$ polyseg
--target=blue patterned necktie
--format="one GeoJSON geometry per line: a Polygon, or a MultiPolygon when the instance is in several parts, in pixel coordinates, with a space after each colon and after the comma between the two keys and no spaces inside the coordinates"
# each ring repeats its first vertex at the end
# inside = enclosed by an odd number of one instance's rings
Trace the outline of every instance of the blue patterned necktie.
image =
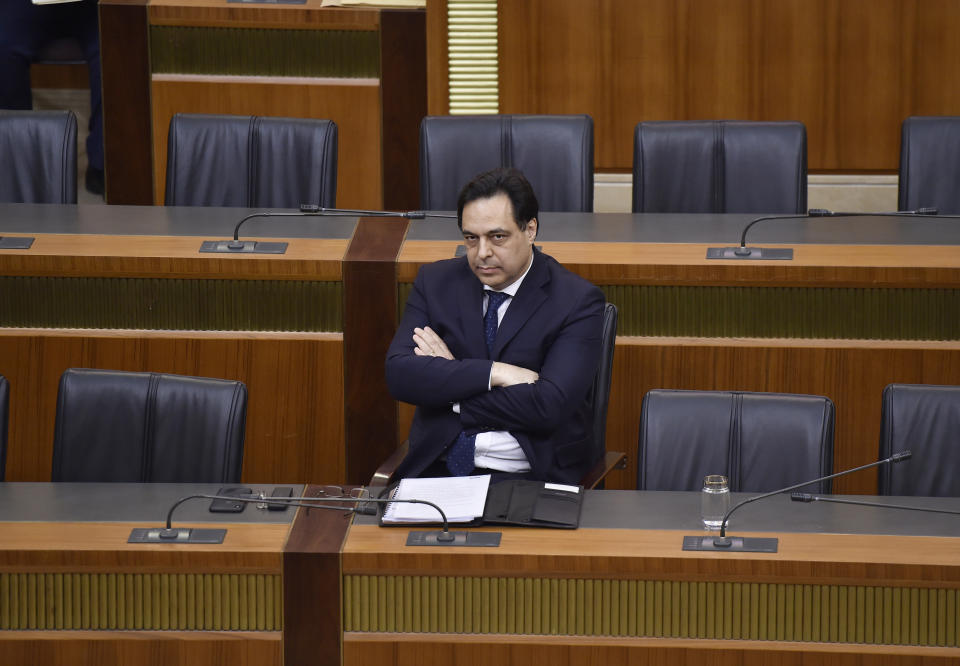
{"type": "MultiPolygon", "coordinates": [[[[457,439],[449,450],[446,465],[453,476],[467,476],[474,470],[475,446],[476,434],[461,431],[457,439]]],[[[484,335],[488,352],[488,356],[492,356],[498,328],[498,310],[511,295],[487,290],[488,302],[487,309],[483,319],[484,335]]]]}

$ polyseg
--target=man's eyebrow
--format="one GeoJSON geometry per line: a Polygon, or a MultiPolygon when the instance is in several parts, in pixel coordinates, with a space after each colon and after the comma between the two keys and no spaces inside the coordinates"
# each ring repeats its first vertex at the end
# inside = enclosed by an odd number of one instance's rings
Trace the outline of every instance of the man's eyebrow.
{"type": "Polygon", "coordinates": [[[467,229],[463,229],[462,232],[465,235],[485,235],[504,234],[509,233],[509,229],[499,228],[494,228],[496,229],[489,230],[481,234],[467,229]]]}

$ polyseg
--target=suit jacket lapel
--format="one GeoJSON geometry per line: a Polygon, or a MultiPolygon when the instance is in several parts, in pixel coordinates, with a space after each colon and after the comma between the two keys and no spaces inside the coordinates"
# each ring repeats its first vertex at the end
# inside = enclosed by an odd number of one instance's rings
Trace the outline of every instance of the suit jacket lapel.
{"type": "Polygon", "coordinates": [[[495,361],[499,357],[503,348],[520,330],[526,322],[547,299],[544,287],[551,279],[545,261],[538,251],[534,250],[534,258],[530,271],[524,279],[517,293],[513,298],[499,327],[492,356],[495,361]]]}

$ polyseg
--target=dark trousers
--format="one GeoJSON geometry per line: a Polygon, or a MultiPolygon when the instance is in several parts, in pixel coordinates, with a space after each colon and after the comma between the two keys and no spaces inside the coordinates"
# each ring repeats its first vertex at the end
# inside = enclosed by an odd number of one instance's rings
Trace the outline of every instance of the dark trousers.
{"type": "Polygon", "coordinates": [[[96,169],[103,170],[103,127],[101,97],[101,76],[99,42],[97,0],[82,0],[78,2],[38,6],[27,0],[0,0],[0,108],[28,110],[32,108],[32,101],[29,69],[32,62],[36,61],[42,48],[52,40],[67,37],[76,38],[81,44],[89,70],[91,105],[89,132],[86,144],[89,165],[96,169]]]}

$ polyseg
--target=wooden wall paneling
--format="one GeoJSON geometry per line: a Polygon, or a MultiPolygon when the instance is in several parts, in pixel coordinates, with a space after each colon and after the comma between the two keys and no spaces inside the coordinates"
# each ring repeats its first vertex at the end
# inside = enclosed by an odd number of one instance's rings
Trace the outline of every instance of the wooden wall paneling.
{"type": "Polygon", "coordinates": [[[584,639],[573,637],[539,638],[530,637],[435,635],[366,635],[359,633],[345,635],[343,666],[361,666],[365,664],[380,664],[386,666],[444,666],[457,663],[496,664],[503,666],[526,666],[530,664],[606,664],[612,666],[668,664],[679,666],[855,666],[946,666],[958,659],[956,650],[945,648],[915,648],[809,644],[792,644],[780,642],[665,639],[627,639],[612,637],[604,639],[584,639]]]}
{"type": "Polygon", "coordinates": [[[383,170],[383,207],[390,210],[419,210],[419,125],[427,110],[426,70],[427,66],[426,46],[425,11],[399,11],[383,9],[381,13],[380,46],[383,170]]]}
{"type": "Polygon", "coordinates": [[[149,51],[147,27],[147,0],[101,0],[100,5],[100,52],[101,58],[106,200],[112,204],[148,205],[153,202],[153,180],[151,172],[151,159],[152,133],[149,84],[149,51]]]}
{"type": "Polygon", "coordinates": [[[958,46],[953,36],[960,27],[960,8],[955,3],[908,0],[736,0],[719,4],[703,0],[580,3],[575,0],[536,0],[524,3],[499,3],[501,113],[589,113],[595,119],[596,168],[622,170],[631,168],[633,127],[641,120],[736,118],[758,120],[799,120],[807,124],[811,170],[892,170],[897,169],[900,121],[910,114],[949,115],[960,113],[960,97],[950,82],[957,76],[958,46]]]}
{"type": "Polygon", "coordinates": [[[316,479],[338,481],[344,478],[342,363],[342,335],[338,333],[295,334],[114,331],[0,330],[0,372],[11,381],[10,426],[6,478],[11,481],[44,481],[50,478],[57,388],[61,373],[70,366],[161,372],[244,380],[249,390],[243,474],[245,482],[308,482],[316,479]]]}
{"type": "Polygon", "coordinates": [[[150,0],[149,17],[151,25],[162,25],[296,29],[315,28],[345,30],[375,30],[379,21],[379,9],[357,8],[352,9],[337,7],[331,11],[323,7],[322,0],[305,0],[303,4],[290,5],[284,4],[261,4],[241,7],[224,3],[219,0],[150,0]]]}
{"type": "Polygon", "coordinates": [[[174,112],[253,115],[333,119],[338,125],[338,169],[337,206],[345,208],[381,209],[383,205],[380,136],[381,109],[380,88],[376,80],[359,79],[354,82],[337,79],[272,79],[266,82],[253,78],[244,80],[240,77],[185,77],[174,75],[155,75],[151,85],[152,96],[154,167],[156,197],[154,203],[162,204],[165,190],[166,155],[169,124],[174,112]]]}
{"type": "MultiPolygon", "coordinates": [[[[284,665],[297,666],[304,664],[341,664],[342,619],[340,597],[340,551],[353,517],[352,513],[328,510],[309,510],[300,508],[283,554],[284,608],[284,665]]],[[[316,485],[305,489],[305,497],[315,497],[319,494],[316,485]]]]}
{"type": "Polygon", "coordinates": [[[343,378],[346,463],[346,481],[355,484],[366,484],[377,468],[395,449],[397,438],[397,410],[395,402],[387,389],[384,372],[386,352],[395,332],[397,323],[397,297],[396,260],[408,226],[407,219],[389,218],[361,218],[345,257],[343,267],[344,293],[344,374],[343,378]]]}
{"type": "Polygon", "coordinates": [[[165,631],[149,632],[53,632],[17,631],[13,632],[0,632],[0,662],[7,664],[43,664],[47,666],[74,666],[78,664],[96,664],[100,666],[128,666],[138,664],[176,664],[180,666],[236,666],[240,664],[256,664],[260,666],[282,666],[282,647],[279,632],[205,632],[201,635],[165,631]]]}
{"type": "Polygon", "coordinates": [[[446,115],[449,111],[448,54],[447,0],[426,0],[426,55],[428,111],[429,115],[446,115]]]}
{"type": "MultiPolygon", "coordinates": [[[[641,398],[651,389],[739,390],[818,394],[830,397],[836,405],[834,468],[835,472],[877,460],[880,428],[881,392],[886,385],[893,382],[943,384],[956,384],[960,375],[960,343],[817,340],[741,340],[620,337],[615,354],[607,432],[607,448],[629,452],[628,470],[610,475],[607,488],[635,488],[641,398]]],[[[866,471],[835,480],[835,492],[861,494],[876,494],[877,472],[866,471]]]]}

